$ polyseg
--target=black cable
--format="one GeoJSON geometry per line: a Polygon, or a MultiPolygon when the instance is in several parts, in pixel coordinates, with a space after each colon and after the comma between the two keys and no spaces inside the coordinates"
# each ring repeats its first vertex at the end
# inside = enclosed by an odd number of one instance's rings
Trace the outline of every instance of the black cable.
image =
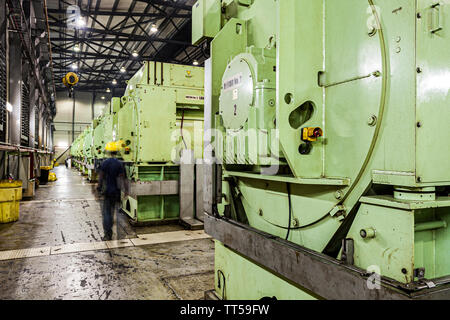
{"type": "Polygon", "coordinates": [[[222,295],[222,299],[225,300],[225,293],[226,279],[224,273],[220,270],[217,271],[218,279],[218,286],[219,290],[221,287],[220,280],[220,276],[221,274],[223,278],[222,295]]]}
{"type": "Polygon", "coordinates": [[[291,228],[292,210],[291,198],[290,185],[289,183],[285,184],[287,185],[288,201],[289,205],[289,221],[287,230],[286,240],[288,240],[291,228]]]}
{"type": "Polygon", "coordinates": [[[309,224],[297,227],[284,227],[276,225],[275,226],[279,228],[289,230],[287,229],[294,230],[298,230],[310,227],[320,222],[326,218],[330,215],[330,212],[324,215],[324,216],[317,220],[309,224]]]}
{"type": "Polygon", "coordinates": [[[181,123],[180,130],[182,141],[184,144],[185,149],[187,149],[187,145],[184,138],[183,132],[184,116],[184,110],[183,108],[182,114],[182,118],[181,123]]]}

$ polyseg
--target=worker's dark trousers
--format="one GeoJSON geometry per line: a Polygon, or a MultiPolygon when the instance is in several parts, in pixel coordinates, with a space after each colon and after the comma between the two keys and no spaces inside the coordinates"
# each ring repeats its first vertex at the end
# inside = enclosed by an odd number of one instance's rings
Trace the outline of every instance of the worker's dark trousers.
{"type": "Polygon", "coordinates": [[[118,201],[119,200],[117,196],[105,196],[104,200],[103,209],[103,225],[105,236],[107,236],[111,237],[113,232],[112,229],[114,221],[114,217],[116,210],[116,205],[118,201]]]}

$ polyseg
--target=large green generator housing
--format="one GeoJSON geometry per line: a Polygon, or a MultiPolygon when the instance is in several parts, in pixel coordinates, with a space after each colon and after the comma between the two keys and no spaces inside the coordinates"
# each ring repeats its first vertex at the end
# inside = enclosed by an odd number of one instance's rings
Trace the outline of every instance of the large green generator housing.
{"type": "Polygon", "coordinates": [[[93,156],[91,161],[89,165],[90,171],[89,177],[91,181],[96,179],[97,171],[102,162],[107,158],[105,151],[105,147],[107,143],[111,142],[116,141],[116,137],[118,116],[118,112],[120,108],[120,98],[112,98],[110,103],[105,107],[102,113],[93,123],[94,127],[93,140],[93,145],[92,150],[93,156]],[[92,175],[93,179],[91,179],[91,171],[92,175]]]}
{"type": "Polygon", "coordinates": [[[179,163],[182,150],[193,150],[195,158],[201,159],[203,147],[203,116],[204,94],[203,90],[204,76],[203,68],[197,67],[151,62],[146,62],[140,70],[129,80],[125,94],[121,99],[120,109],[118,113],[117,140],[122,143],[121,157],[126,165],[127,175],[131,185],[128,196],[122,198],[122,208],[136,223],[158,223],[178,220],[180,216],[179,191],[180,168],[179,163]]]}
{"type": "Polygon", "coordinates": [[[87,175],[89,179],[93,178],[93,170],[92,166],[93,160],[93,137],[94,125],[97,125],[97,122],[94,120],[92,124],[86,129],[86,132],[84,136],[83,153],[82,159],[83,163],[83,166],[82,171],[83,175],[87,175]]]}
{"type": "Polygon", "coordinates": [[[84,148],[85,142],[85,138],[88,132],[88,128],[86,128],[74,141],[71,146],[71,149],[72,163],[79,171],[83,173],[87,173],[87,170],[86,170],[84,165],[85,161],[85,153],[84,148]]]}
{"type": "Polygon", "coordinates": [[[450,141],[450,56],[441,54],[450,50],[449,24],[450,16],[448,4],[430,0],[202,0],[193,6],[193,42],[211,39],[211,70],[212,92],[211,121],[215,129],[214,146],[215,155],[223,170],[204,229],[216,238],[216,295],[225,299],[256,299],[275,296],[280,299],[329,298],[404,298],[449,295],[450,271],[450,197],[450,150],[446,141],[450,141]],[[371,276],[378,276],[380,289],[372,290],[369,284],[371,276]]]}
{"type": "Polygon", "coordinates": [[[108,142],[105,142],[105,120],[106,116],[107,115],[103,114],[93,121],[94,125],[93,140],[93,158],[96,159],[103,159],[104,157],[104,152],[105,144],[108,142]]]}
{"type": "Polygon", "coordinates": [[[121,102],[121,98],[112,98],[110,103],[105,107],[101,115],[92,121],[92,124],[85,129],[74,141],[71,146],[71,155],[73,160],[73,164],[82,174],[86,175],[91,182],[96,181],[98,168],[103,160],[107,157],[105,150],[106,143],[117,141],[118,123],[118,111],[120,110],[121,102]]]}

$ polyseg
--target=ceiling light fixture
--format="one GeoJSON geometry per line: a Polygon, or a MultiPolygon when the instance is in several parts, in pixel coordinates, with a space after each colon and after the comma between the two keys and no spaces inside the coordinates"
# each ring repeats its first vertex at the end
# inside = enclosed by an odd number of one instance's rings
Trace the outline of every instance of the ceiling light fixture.
{"type": "Polygon", "coordinates": [[[79,52],[81,50],[79,45],[77,44],[76,44],[73,49],[75,52],[79,52]]]}
{"type": "Polygon", "coordinates": [[[86,25],[85,20],[80,17],[77,21],[76,23],[77,27],[82,28],[86,25]]]}
{"type": "Polygon", "coordinates": [[[113,79],[112,82],[113,85],[116,85],[117,84],[117,80],[115,79],[113,79]]]}
{"type": "Polygon", "coordinates": [[[154,24],[152,24],[150,31],[153,33],[157,32],[158,30],[157,26],[154,24]]]}
{"type": "Polygon", "coordinates": [[[111,91],[110,88],[107,88],[106,91],[108,93],[112,92],[111,91]]]}
{"type": "Polygon", "coordinates": [[[121,73],[125,73],[126,71],[125,67],[122,66],[120,69],[120,71],[121,73]]]}
{"type": "Polygon", "coordinates": [[[193,63],[193,65],[198,66],[199,64],[200,63],[196,60],[194,60],[193,63]]]}
{"type": "Polygon", "coordinates": [[[73,63],[71,67],[73,70],[77,70],[78,68],[77,64],[75,63],[73,63]]]}
{"type": "Polygon", "coordinates": [[[101,96],[101,99],[104,100],[105,100],[105,96],[101,96]]]}
{"type": "Polygon", "coordinates": [[[13,110],[13,106],[8,102],[7,101],[6,108],[8,112],[12,112],[13,110]]]}
{"type": "Polygon", "coordinates": [[[139,55],[137,51],[135,49],[132,53],[133,58],[134,57],[138,57],[139,55]]]}

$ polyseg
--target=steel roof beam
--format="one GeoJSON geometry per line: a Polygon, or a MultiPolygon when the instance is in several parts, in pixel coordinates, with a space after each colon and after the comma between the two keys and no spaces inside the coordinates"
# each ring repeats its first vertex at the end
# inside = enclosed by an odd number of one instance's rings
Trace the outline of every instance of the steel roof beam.
{"type": "Polygon", "coordinates": [[[180,9],[188,11],[192,11],[192,7],[188,5],[182,4],[177,3],[173,1],[153,0],[136,0],[139,2],[143,2],[152,5],[160,5],[164,7],[170,7],[178,9],[180,9]]]}
{"type": "MultiPolygon", "coordinates": [[[[147,41],[167,43],[182,45],[190,47],[197,47],[190,42],[173,40],[171,39],[158,38],[153,36],[147,37],[149,36],[131,34],[127,33],[110,30],[105,30],[94,28],[83,28],[87,32],[96,33],[102,35],[114,35],[120,37],[126,37],[128,41],[139,41],[137,40],[147,41]]],[[[60,23],[54,22],[49,25],[59,27],[65,27],[60,23]]],[[[75,40],[79,37],[74,37],[71,39],[67,39],[69,38],[63,39],[70,41],[75,40]]],[[[51,39],[54,41],[61,41],[59,40],[51,39]]]]}
{"type": "MultiPolygon", "coordinates": [[[[159,13],[153,13],[133,12],[133,13],[113,11],[100,11],[92,10],[89,12],[82,10],[79,12],[84,16],[89,16],[93,15],[100,16],[112,16],[129,17],[133,16],[136,17],[142,17],[165,18],[166,15],[159,13]]],[[[66,10],[54,9],[48,9],[49,14],[50,13],[57,14],[66,14],[66,10]]],[[[192,14],[179,14],[172,16],[175,18],[190,18],[192,14]]]]}

